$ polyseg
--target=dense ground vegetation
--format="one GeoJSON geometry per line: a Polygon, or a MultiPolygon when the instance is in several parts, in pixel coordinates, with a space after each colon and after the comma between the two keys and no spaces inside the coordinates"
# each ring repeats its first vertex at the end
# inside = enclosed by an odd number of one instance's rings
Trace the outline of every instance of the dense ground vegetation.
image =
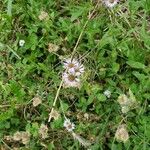
{"type": "Polygon", "coordinates": [[[121,1],[113,8],[108,8],[100,0],[1,0],[0,3],[0,145],[1,149],[26,149],[33,150],[50,149],[63,150],[89,149],[96,150],[149,150],[150,148],[150,49],[150,4],[149,0],[125,0],[121,1]],[[84,66],[84,73],[81,78],[81,84],[79,88],[72,87],[68,88],[60,87],[62,79],[63,67],[63,60],[72,57],[79,59],[84,66]],[[74,132],[79,135],[91,144],[86,147],[77,140],[73,138],[72,133],[67,131],[63,126],[64,120],[64,115],[72,121],[75,125],[74,132]],[[136,105],[126,112],[122,112],[121,106],[118,101],[118,97],[124,95],[137,102],[136,105]],[[125,142],[119,141],[114,137],[117,129],[120,124],[124,124],[130,138],[125,142]],[[48,123],[49,114],[51,111],[54,100],[57,96],[57,100],[54,108],[57,114],[48,123]],[[22,132],[22,139],[16,139],[22,132]],[[112,93],[108,96],[105,92],[106,90],[112,93]],[[21,44],[20,40],[26,42],[21,44]]]}

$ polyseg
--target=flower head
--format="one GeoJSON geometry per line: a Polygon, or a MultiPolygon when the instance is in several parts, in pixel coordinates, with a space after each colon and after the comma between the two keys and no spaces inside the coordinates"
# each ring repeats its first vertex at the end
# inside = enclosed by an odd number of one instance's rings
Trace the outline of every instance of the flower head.
{"type": "Polygon", "coordinates": [[[33,98],[33,106],[35,107],[42,103],[42,102],[41,98],[36,96],[36,97],[33,98]]]}
{"type": "Polygon", "coordinates": [[[47,138],[48,134],[47,136],[48,128],[46,125],[42,124],[41,125],[39,131],[39,133],[43,139],[47,138]]]}
{"type": "Polygon", "coordinates": [[[121,106],[124,106],[129,105],[130,101],[126,95],[124,94],[123,94],[119,96],[117,101],[118,101],[121,106]]]}
{"type": "Polygon", "coordinates": [[[26,145],[30,140],[30,133],[28,132],[21,132],[21,135],[22,143],[26,145]]]}
{"type": "Polygon", "coordinates": [[[79,76],[84,73],[84,67],[78,60],[69,58],[65,60],[63,64],[65,66],[63,66],[66,70],[67,72],[72,74],[76,74],[76,76],[79,76]]]}
{"type": "Polygon", "coordinates": [[[59,119],[60,115],[61,114],[57,113],[59,112],[54,109],[52,109],[49,115],[49,119],[48,122],[50,122],[51,118],[55,118],[53,119],[55,120],[59,119]]]}
{"type": "Polygon", "coordinates": [[[55,44],[51,43],[49,43],[48,46],[48,50],[50,53],[55,52],[57,52],[59,50],[59,46],[55,44]]]}
{"type": "Polygon", "coordinates": [[[118,141],[122,141],[125,142],[129,139],[129,135],[127,129],[126,130],[126,125],[124,124],[120,125],[119,125],[115,134],[115,136],[118,141]]]}
{"type": "Polygon", "coordinates": [[[111,91],[107,90],[105,92],[104,90],[104,95],[108,98],[110,98],[111,94],[111,91]]]}
{"type": "Polygon", "coordinates": [[[19,46],[22,47],[24,46],[25,42],[24,40],[20,40],[19,42],[19,46]]]}
{"type": "Polygon", "coordinates": [[[119,1],[120,0],[105,0],[103,1],[105,5],[109,8],[114,8],[112,7],[116,6],[119,1]]]}
{"type": "Polygon", "coordinates": [[[125,114],[130,110],[129,106],[122,106],[121,109],[122,113],[125,114]]]}
{"type": "Polygon", "coordinates": [[[22,137],[22,136],[21,132],[17,131],[13,136],[13,140],[16,141],[20,141],[22,137]]]}
{"type": "Polygon", "coordinates": [[[80,80],[75,74],[71,74],[66,72],[64,72],[62,78],[62,79],[64,83],[64,87],[79,87],[80,85],[80,80]]]}
{"type": "Polygon", "coordinates": [[[72,132],[75,128],[75,124],[70,122],[69,118],[68,120],[67,118],[64,122],[64,127],[68,130],[66,131],[72,132]]]}
{"type": "Polygon", "coordinates": [[[38,16],[39,20],[43,20],[48,19],[48,13],[44,11],[41,11],[40,15],[38,16]]]}

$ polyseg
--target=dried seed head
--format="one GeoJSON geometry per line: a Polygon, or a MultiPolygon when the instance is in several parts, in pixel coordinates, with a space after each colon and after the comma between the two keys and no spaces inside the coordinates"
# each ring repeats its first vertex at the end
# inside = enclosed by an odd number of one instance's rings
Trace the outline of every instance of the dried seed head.
{"type": "Polygon", "coordinates": [[[13,140],[16,141],[20,141],[22,137],[22,136],[21,132],[17,131],[13,136],[13,140]]]}
{"type": "Polygon", "coordinates": [[[39,131],[40,136],[44,139],[48,137],[48,127],[46,125],[42,124],[41,125],[39,131]]]}
{"type": "Polygon", "coordinates": [[[124,106],[129,105],[130,100],[128,98],[125,94],[123,94],[119,96],[117,101],[118,101],[121,106],[124,106]]]}
{"type": "Polygon", "coordinates": [[[129,135],[127,129],[126,130],[126,125],[124,124],[120,125],[119,125],[115,134],[115,138],[119,141],[125,142],[129,139],[129,135]]]}
{"type": "Polygon", "coordinates": [[[49,18],[47,17],[49,17],[47,12],[43,11],[42,10],[39,16],[38,15],[39,20],[45,20],[49,18]]]}
{"type": "Polygon", "coordinates": [[[48,50],[50,53],[55,52],[57,52],[59,48],[59,46],[55,44],[51,43],[49,43],[48,46],[48,50]]]}
{"type": "Polygon", "coordinates": [[[22,143],[26,145],[27,144],[29,143],[30,139],[30,133],[28,132],[21,132],[21,137],[22,143]]]}
{"type": "Polygon", "coordinates": [[[5,136],[4,135],[4,139],[8,141],[12,141],[13,139],[13,137],[9,135],[5,136]]]}
{"type": "Polygon", "coordinates": [[[61,114],[57,113],[59,112],[54,109],[52,109],[49,115],[49,121],[47,122],[50,122],[51,118],[55,118],[53,119],[55,120],[59,119],[60,115],[61,114]]]}
{"type": "Polygon", "coordinates": [[[41,104],[42,102],[41,98],[36,96],[36,97],[33,98],[33,106],[35,107],[41,104]]]}

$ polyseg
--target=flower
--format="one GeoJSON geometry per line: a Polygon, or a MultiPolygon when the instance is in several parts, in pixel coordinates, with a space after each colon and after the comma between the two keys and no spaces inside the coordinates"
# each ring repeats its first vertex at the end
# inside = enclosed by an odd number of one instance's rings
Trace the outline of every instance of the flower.
{"type": "Polygon", "coordinates": [[[40,97],[37,97],[37,96],[33,98],[33,103],[32,103],[34,107],[35,107],[42,103],[42,99],[41,101],[40,97]]]}
{"type": "Polygon", "coordinates": [[[4,139],[8,141],[12,141],[13,139],[14,138],[10,135],[6,135],[5,137],[4,135],[4,139]]]}
{"type": "Polygon", "coordinates": [[[52,110],[49,115],[49,119],[48,122],[50,122],[51,118],[55,118],[53,119],[56,120],[60,117],[60,114],[57,112],[59,111],[57,111],[52,108],[52,110]]]}
{"type": "Polygon", "coordinates": [[[110,8],[112,8],[117,5],[117,3],[120,1],[118,0],[105,0],[103,1],[106,6],[110,8]]]}
{"type": "Polygon", "coordinates": [[[105,92],[104,90],[104,95],[108,98],[110,98],[111,94],[111,91],[107,90],[105,92]]]}
{"type": "Polygon", "coordinates": [[[30,134],[31,133],[27,132],[23,131],[25,132],[21,132],[21,135],[22,143],[26,145],[26,143],[27,145],[30,140],[30,134]]]}
{"type": "Polygon", "coordinates": [[[118,101],[121,106],[125,106],[130,104],[130,100],[128,98],[125,94],[123,94],[119,96],[117,101],[118,101]]]}
{"type": "Polygon", "coordinates": [[[48,13],[44,11],[41,11],[40,15],[38,16],[39,20],[44,20],[48,18],[48,13]]]}
{"type": "Polygon", "coordinates": [[[16,141],[20,141],[24,144],[26,145],[30,140],[30,133],[29,132],[21,131],[22,132],[17,131],[13,136],[13,140],[16,141]]]}
{"type": "Polygon", "coordinates": [[[126,130],[126,125],[124,124],[120,124],[122,125],[119,125],[115,134],[115,138],[119,141],[121,141],[125,142],[129,139],[129,135],[127,129],[126,130]]]}
{"type": "Polygon", "coordinates": [[[62,79],[64,83],[64,87],[79,87],[80,85],[80,79],[78,77],[77,78],[75,74],[70,74],[66,72],[64,72],[62,76],[62,79]]]}
{"type": "Polygon", "coordinates": [[[22,47],[24,46],[25,42],[24,40],[20,40],[19,42],[19,46],[22,47]]]}
{"type": "Polygon", "coordinates": [[[39,133],[43,139],[47,138],[48,134],[48,127],[46,125],[42,124],[41,125],[39,131],[39,133]]]}
{"type": "Polygon", "coordinates": [[[118,101],[121,107],[121,110],[123,114],[127,113],[130,109],[131,103],[130,99],[124,94],[123,94],[119,96],[117,101],[118,101]]]}
{"type": "Polygon", "coordinates": [[[22,137],[22,136],[21,132],[17,131],[13,136],[13,140],[16,141],[20,141],[22,137]]]}
{"type": "Polygon", "coordinates": [[[64,122],[64,127],[66,128],[68,132],[72,132],[75,128],[75,124],[70,122],[70,120],[66,118],[66,120],[64,122]]]}
{"type": "Polygon", "coordinates": [[[51,52],[55,52],[58,51],[59,47],[58,45],[51,43],[49,43],[48,46],[48,50],[51,54],[51,52]]]}
{"type": "Polygon", "coordinates": [[[67,72],[72,74],[76,74],[76,76],[79,76],[84,73],[84,66],[79,62],[75,59],[73,59],[69,58],[65,60],[63,64],[65,69],[66,69],[67,72]]]}
{"type": "Polygon", "coordinates": [[[128,106],[123,106],[122,105],[121,110],[123,114],[127,113],[130,109],[128,106]]]}

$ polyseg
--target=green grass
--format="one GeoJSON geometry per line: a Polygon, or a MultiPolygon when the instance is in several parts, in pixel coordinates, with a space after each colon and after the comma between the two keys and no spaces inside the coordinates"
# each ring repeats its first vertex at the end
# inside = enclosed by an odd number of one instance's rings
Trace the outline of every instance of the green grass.
{"type": "Polygon", "coordinates": [[[37,150],[46,149],[66,150],[87,149],[80,145],[63,126],[64,118],[63,113],[77,126],[74,131],[93,144],[88,148],[95,150],[150,150],[150,51],[150,4],[149,0],[133,0],[123,1],[112,9],[106,8],[100,1],[68,0],[41,0],[4,0],[0,2],[0,144],[1,148],[10,149],[17,147],[21,149],[37,150]],[[60,84],[63,70],[62,63],[63,58],[70,57],[74,52],[74,57],[79,58],[85,67],[85,72],[82,78],[82,85],[80,89],[72,88],[61,88],[59,92],[55,108],[62,116],[57,120],[53,120],[49,123],[48,118],[57,92],[60,84]],[[139,104],[135,109],[131,109],[127,114],[122,114],[120,106],[117,100],[120,94],[127,94],[130,88],[139,104]],[[130,139],[125,143],[119,142],[114,138],[117,128],[120,123],[126,123],[130,139]],[[13,136],[16,131],[26,131],[30,132],[30,140],[27,145],[11,140],[6,140],[6,136],[13,136]],[[42,140],[38,133],[39,128],[42,123],[48,125],[48,137],[42,140]],[[37,94],[42,100],[42,104],[34,108],[31,101],[37,94]],[[48,43],[56,44],[60,48],[55,52],[48,52],[48,43]],[[39,20],[39,16],[42,10],[48,13],[48,19],[43,20],[39,20]],[[111,91],[111,97],[107,99],[103,92],[108,89],[111,91]],[[19,43],[21,39],[25,40],[24,46],[20,48],[19,43]],[[89,114],[89,119],[84,118],[85,114],[89,114]],[[89,15],[94,12],[90,19],[89,15]]]}

